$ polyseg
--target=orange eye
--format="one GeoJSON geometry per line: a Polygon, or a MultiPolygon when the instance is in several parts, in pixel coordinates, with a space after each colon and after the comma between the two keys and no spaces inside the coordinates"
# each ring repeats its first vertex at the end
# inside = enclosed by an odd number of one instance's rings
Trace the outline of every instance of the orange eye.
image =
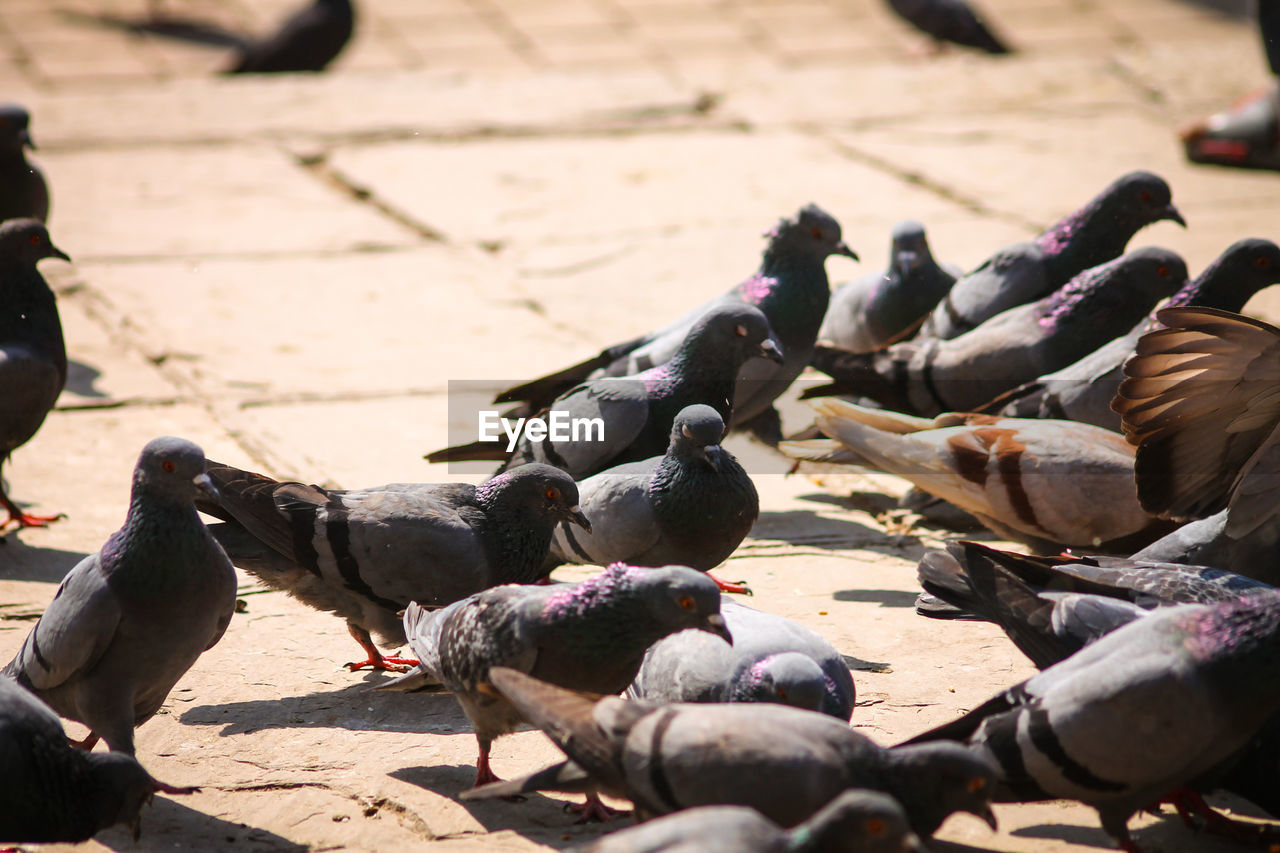
{"type": "Polygon", "coordinates": [[[176,466],[174,462],[170,460],[165,460],[162,464],[163,470],[169,473],[172,473],[176,471],[176,466]]]}
{"type": "Polygon", "coordinates": [[[694,599],[689,596],[684,596],[678,602],[680,607],[685,610],[690,611],[694,610],[696,605],[694,599]]]}
{"type": "Polygon", "coordinates": [[[42,242],[42,238],[37,234],[32,234],[29,238],[30,245],[34,247],[38,247],[42,242]]]}
{"type": "Polygon", "coordinates": [[[966,789],[971,793],[977,793],[983,790],[986,786],[986,779],[979,777],[973,777],[966,784],[966,789]]]}
{"type": "Polygon", "coordinates": [[[1157,269],[1157,274],[1161,277],[1168,277],[1170,274],[1170,269],[1166,266],[1162,266],[1157,269]]]}
{"type": "Polygon", "coordinates": [[[747,328],[743,325],[737,325],[735,331],[737,335],[745,337],[748,332],[747,328]]]}
{"type": "Polygon", "coordinates": [[[1147,191],[1140,192],[1140,197],[1141,201],[1148,203],[1152,201],[1153,197],[1151,193],[1147,191]]]}
{"type": "Polygon", "coordinates": [[[546,491],[546,498],[551,501],[558,501],[562,495],[559,490],[553,487],[549,487],[546,491]]]}
{"type": "Polygon", "coordinates": [[[778,688],[777,694],[780,699],[784,701],[787,699],[787,691],[783,688],[778,688]]]}
{"type": "Polygon", "coordinates": [[[816,239],[822,239],[822,234],[821,230],[817,229],[813,229],[811,232],[811,236],[816,239]]]}
{"type": "Polygon", "coordinates": [[[1265,269],[1270,266],[1270,262],[1268,258],[1264,257],[1260,257],[1255,260],[1255,266],[1261,269],[1265,269]]]}
{"type": "Polygon", "coordinates": [[[865,834],[871,837],[879,837],[883,835],[886,829],[884,821],[878,818],[870,818],[865,825],[865,834]]]}

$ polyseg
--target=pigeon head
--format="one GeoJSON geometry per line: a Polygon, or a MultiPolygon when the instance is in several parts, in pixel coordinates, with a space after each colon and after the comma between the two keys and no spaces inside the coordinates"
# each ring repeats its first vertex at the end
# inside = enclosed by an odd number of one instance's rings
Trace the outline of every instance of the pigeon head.
{"type": "Polygon", "coordinates": [[[1266,239],[1248,238],[1233,243],[1195,279],[1171,298],[1170,306],[1196,305],[1230,311],[1239,312],[1253,295],[1262,289],[1280,281],[1280,247],[1266,239]]]}
{"type": "Polygon", "coordinates": [[[517,467],[496,476],[477,488],[477,495],[481,503],[498,510],[500,514],[513,519],[517,517],[546,519],[554,524],[564,520],[590,531],[591,525],[579,506],[579,493],[576,483],[570,475],[559,469],[540,463],[532,463],[517,467]]]}
{"type": "Polygon", "coordinates": [[[1126,225],[1136,229],[1161,220],[1171,220],[1185,227],[1185,220],[1172,202],[1170,188],[1165,180],[1155,174],[1144,171],[1135,171],[1120,177],[1102,193],[1101,211],[1115,220],[1117,225],[1126,225]]]}
{"type": "Polygon", "coordinates": [[[1157,247],[1144,247],[1081,273],[1058,291],[1039,303],[1039,323],[1047,330],[1066,320],[1078,321],[1082,317],[1087,317],[1128,329],[1147,314],[1158,300],[1176,292],[1187,283],[1186,263],[1175,252],[1157,247]]]}
{"type": "Polygon", "coordinates": [[[890,766],[886,773],[889,792],[905,807],[915,831],[924,836],[931,836],[949,815],[958,811],[970,813],[982,819],[995,830],[996,820],[990,806],[993,789],[998,778],[996,768],[988,761],[963,744],[949,741],[895,747],[889,750],[887,756],[890,766]]]}
{"type": "Polygon", "coordinates": [[[1176,292],[1187,284],[1188,271],[1184,260],[1174,252],[1158,247],[1145,247],[1126,254],[1117,262],[1137,291],[1149,297],[1152,302],[1176,292]]]}
{"type": "Polygon", "coordinates": [[[767,702],[816,711],[821,710],[827,693],[827,681],[824,673],[812,658],[797,652],[785,652],[771,655],[756,661],[741,671],[735,680],[730,701],[743,702],[767,702]]]}
{"type": "Polygon", "coordinates": [[[726,432],[724,420],[713,407],[703,404],[696,404],[684,408],[677,415],[673,424],[669,454],[686,459],[698,460],[715,470],[719,471],[725,452],[719,445],[726,432]]]}
{"type": "Polygon", "coordinates": [[[715,634],[732,644],[732,637],[720,612],[720,593],[714,581],[705,574],[684,566],[667,566],[662,568],[641,570],[634,581],[634,588],[639,598],[645,602],[651,615],[658,624],[670,628],[672,632],[692,628],[715,634]]]}
{"type": "Polygon", "coordinates": [[[926,263],[931,257],[923,225],[917,221],[907,220],[897,223],[892,232],[891,259],[890,266],[904,276],[926,263]]]}
{"type": "Polygon", "coordinates": [[[834,798],[801,826],[791,831],[793,836],[802,833],[808,842],[803,849],[822,850],[856,850],[860,853],[924,853],[924,848],[909,824],[902,807],[892,797],[877,791],[850,788],[834,798]]]}
{"type": "Polygon", "coordinates": [[[156,789],[155,781],[133,756],[121,752],[87,753],[89,785],[92,791],[88,805],[95,831],[123,823],[130,827],[136,840],[139,834],[140,809],[150,800],[156,789]]]}
{"type": "Polygon", "coordinates": [[[696,368],[729,362],[736,368],[752,357],[762,357],[781,364],[784,357],[782,346],[773,334],[768,320],[760,310],[751,305],[733,303],[719,305],[709,310],[694,324],[673,361],[678,360],[688,367],[696,368]]]}
{"type": "Polygon", "coordinates": [[[52,257],[70,261],[69,257],[54,245],[44,224],[34,219],[14,219],[0,223],[0,265],[12,265],[33,266],[40,260],[52,257]]]}
{"type": "Polygon", "coordinates": [[[2,103],[0,107],[0,152],[20,152],[25,148],[35,149],[29,130],[29,112],[21,106],[13,103],[2,103]]]}
{"type": "Polygon", "coordinates": [[[205,457],[201,447],[187,440],[171,436],[164,436],[152,440],[143,448],[136,465],[133,479],[135,491],[144,491],[154,496],[161,495],[186,503],[193,502],[197,488],[211,488],[205,473],[205,457]]]}
{"type": "Polygon", "coordinates": [[[782,249],[799,254],[812,256],[822,260],[836,253],[858,261],[858,256],[843,242],[840,224],[831,216],[813,203],[800,210],[794,218],[783,218],[774,229],[764,235],[770,239],[770,251],[775,252],[782,249]]]}

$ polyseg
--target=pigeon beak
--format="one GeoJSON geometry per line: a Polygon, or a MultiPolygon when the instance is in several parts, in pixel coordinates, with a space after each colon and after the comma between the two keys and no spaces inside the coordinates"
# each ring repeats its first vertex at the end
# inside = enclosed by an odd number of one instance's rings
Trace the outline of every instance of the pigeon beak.
{"type": "Polygon", "coordinates": [[[856,261],[860,261],[859,256],[842,240],[837,243],[832,252],[832,254],[842,255],[856,261]]]}
{"type": "Polygon", "coordinates": [[[927,849],[920,840],[919,836],[913,832],[909,832],[903,837],[902,844],[902,849],[903,853],[927,853],[927,849]]]}
{"type": "Polygon", "coordinates": [[[778,364],[784,363],[784,354],[781,346],[773,337],[761,342],[758,355],[778,364]]]}
{"type": "Polygon", "coordinates": [[[913,270],[919,266],[922,260],[922,255],[915,251],[905,250],[898,253],[898,261],[901,268],[908,271],[913,270]]]}
{"type": "Polygon", "coordinates": [[[37,147],[28,129],[24,129],[18,133],[19,142],[24,146],[32,150],[37,150],[37,147]]]}
{"type": "Polygon", "coordinates": [[[703,629],[722,638],[732,646],[733,639],[722,615],[718,613],[714,613],[707,616],[704,620],[703,625],[703,629]]]}
{"type": "Polygon", "coordinates": [[[1176,207],[1171,204],[1165,208],[1163,218],[1173,221],[1185,228],[1187,227],[1186,221],[1176,207]]]}
{"type": "Polygon", "coordinates": [[[590,522],[579,506],[574,506],[567,511],[567,517],[568,521],[581,527],[589,533],[592,529],[590,522]]]}
{"type": "Polygon", "coordinates": [[[49,257],[59,258],[70,263],[71,258],[61,250],[51,244],[49,246],[49,257]]]}
{"type": "Polygon", "coordinates": [[[709,445],[702,448],[702,455],[707,464],[716,472],[721,471],[721,462],[723,451],[719,445],[709,445]]]}
{"type": "Polygon", "coordinates": [[[996,817],[989,804],[982,806],[980,810],[973,810],[971,813],[977,816],[987,823],[990,828],[994,831],[998,831],[998,825],[996,817]]]}
{"type": "Polygon", "coordinates": [[[221,496],[219,491],[207,473],[202,473],[193,478],[193,481],[199,490],[205,493],[214,500],[219,500],[221,496]]]}

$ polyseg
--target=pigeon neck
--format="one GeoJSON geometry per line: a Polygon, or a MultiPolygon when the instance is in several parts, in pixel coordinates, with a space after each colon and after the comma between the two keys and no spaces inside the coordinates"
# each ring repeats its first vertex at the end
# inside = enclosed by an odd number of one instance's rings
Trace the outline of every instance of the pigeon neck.
{"type": "Polygon", "coordinates": [[[683,536],[691,539],[691,544],[703,544],[711,531],[727,537],[741,527],[749,529],[755,518],[752,506],[758,507],[754,486],[736,460],[726,451],[720,451],[720,470],[716,471],[690,451],[680,452],[679,447],[675,453],[668,453],[659,464],[650,479],[648,490],[649,501],[664,532],[678,541],[683,536]]]}
{"type": "Polygon", "coordinates": [[[56,363],[64,380],[66,373],[66,350],[55,295],[38,271],[28,265],[12,265],[7,268],[0,268],[0,342],[20,341],[56,363]]]}
{"type": "Polygon", "coordinates": [[[1280,700],[1280,594],[1268,591],[1190,614],[1182,624],[1188,635],[1183,645],[1193,659],[1205,662],[1208,676],[1232,692],[1242,689],[1263,691],[1273,699],[1280,700]]]}
{"type": "Polygon", "coordinates": [[[0,149],[0,170],[9,171],[13,171],[19,169],[31,170],[31,166],[26,159],[25,150],[21,145],[13,147],[0,149]]]}
{"type": "Polygon", "coordinates": [[[1171,297],[1167,307],[1196,306],[1209,307],[1238,313],[1256,292],[1271,283],[1259,280],[1248,271],[1242,273],[1226,270],[1221,258],[1215,261],[1198,276],[1187,284],[1171,297]]]}
{"type": "Polygon", "coordinates": [[[1109,265],[1098,269],[1092,269],[1078,275],[1067,285],[1040,302],[1038,322],[1047,332],[1066,324],[1091,320],[1119,330],[1119,335],[1141,320],[1151,308],[1156,297],[1133,280],[1130,275],[1109,265]]]}
{"type": "Polygon", "coordinates": [[[782,338],[785,347],[791,326],[798,320],[808,318],[816,312],[820,323],[829,301],[830,285],[825,268],[825,260],[810,252],[801,252],[787,246],[770,245],[765,251],[759,270],[739,287],[739,294],[744,301],[759,308],[769,320],[775,334],[782,338]]]}
{"type": "Polygon", "coordinates": [[[1037,237],[1034,242],[1046,254],[1045,262],[1052,280],[1065,283],[1078,273],[1120,256],[1136,228],[1107,214],[1105,198],[1097,199],[1065,218],[1037,237]]]}
{"type": "Polygon", "coordinates": [[[518,506],[514,508],[504,505],[501,489],[486,489],[482,485],[477,491],[477,502],[485,514],[483,538],[486,555],[494,566],[502,582],[531,583],[546,575],[542,567],[549,551],[555,523],[534,509],[518,506]]]}

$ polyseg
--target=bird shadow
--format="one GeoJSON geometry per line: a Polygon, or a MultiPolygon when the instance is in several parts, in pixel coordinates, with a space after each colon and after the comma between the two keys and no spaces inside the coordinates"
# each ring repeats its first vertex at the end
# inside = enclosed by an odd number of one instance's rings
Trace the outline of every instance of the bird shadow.
{"type": "Polygon", "coordinates": [[[136,843],[127,827],[117,826],[103,831],[94,836],[94,841],[113,850],[140,853],[171,851],[177,847],[192,847],[210,849],[250,849],[243,845],[251,844],[254,851],[282,851],[286,853],[300,853],[309,849],[306,845],[298,844],[264,829],[224,820],[191,808],[174,799],[159,796],[142,812],[141,823],[142,834],[136,843]]]}
{"type": "MultiPolygon", "coordinates": [[[[1174,813],[1161,812],[1161,820],[1131,832],[1137,845],[1143,850],[1177,849],[1193,849],[1188,844],[1189,839],[1194,838],[1194,849],[1199,853],[1225,853],[1239,848],[1239,842],[1220,836],[1214,837],[1201,833],[1192,833],[1174,813]]],[[[1100,827],[1056,823],[1023,827],[1012,831],[1010,835],[1022,838],[1063,841],[1070,844],[1114,851],[1114,842],[1100,827]]]]}
{"type": "Polygon", "coordinates": [[[22,531],[13,532],[0,538],[0,580],[12,580],[60,583],[69,570],[88,555],[84,552],[40,547],[29,545],[20,539],[18,535],[33,531],[31,535],[40,535],[39,529],[29,528],[22,531]]]}
{"type": "Polygon", "coordinates": [[[843,602],[870,603],[878,604],[882,607],[914,607],[918,593],[896,590],[874,589],[849,589],[835,591],[832,596],[835,600],[843,602]]]}
{"type": "MultiPolygon", "coordinates": [[[[900,544],[903,538],[851,520],[825,517],[812,510],[787,510],[783,511],[761,511],[751,534],[752,539],[783,541],[795,546],[815,548],[826,550],[843,550],[853,547],[865,547],[876,545],[900,544]]],[[[908,541],[918,541],[911,537],[907,537],[908,541]]]]}
{"type": "Polygon", "coordinates": [[[81,397],[94,398],[106,398],[108,394],[95,387],[95,383],[102,376],[101,371],[91,365],[73,359],[68,361],[68,369],[65,389],[81,397]]]}

